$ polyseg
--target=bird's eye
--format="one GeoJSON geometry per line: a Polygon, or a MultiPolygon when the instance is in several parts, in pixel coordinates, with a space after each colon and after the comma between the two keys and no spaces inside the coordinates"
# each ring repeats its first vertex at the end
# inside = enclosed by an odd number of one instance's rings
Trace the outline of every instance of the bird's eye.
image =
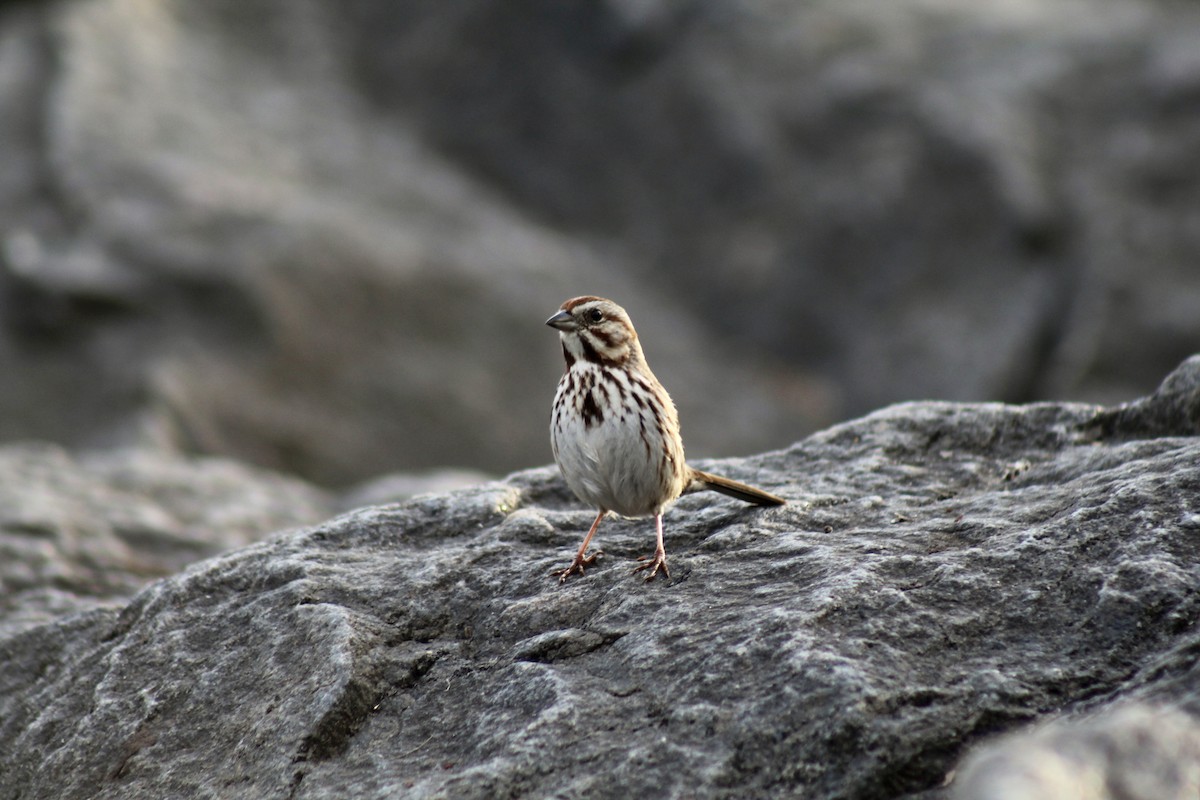
{"type": "Polygon", "coordinates": [[[591,309],[587,314],[587,319],[592,323],[598,323],[603,320],[603,316],[602,312],[598,309],[591,309]]]}

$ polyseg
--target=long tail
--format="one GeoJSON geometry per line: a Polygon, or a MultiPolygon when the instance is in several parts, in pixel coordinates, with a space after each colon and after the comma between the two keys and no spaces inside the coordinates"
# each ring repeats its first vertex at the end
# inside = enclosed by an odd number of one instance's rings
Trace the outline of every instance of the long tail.
{"type": "Polygon", "coordinates": [[[786,504],[785,500],[762,490],[734,480],[702,471],[691,467],[691,483],[687,491],[710,490],[727,495],[748,503],[764,506],[778,506],[786,504]]]}

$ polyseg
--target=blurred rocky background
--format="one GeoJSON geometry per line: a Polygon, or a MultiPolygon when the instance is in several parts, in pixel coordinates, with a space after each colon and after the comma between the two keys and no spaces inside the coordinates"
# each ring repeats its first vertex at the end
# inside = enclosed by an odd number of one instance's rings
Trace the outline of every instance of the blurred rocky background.
{"type": "Polygon", "coordinates": [[[566,296],[606,293],[630,309],[655,369],[679,402],[691,453],[706,457],[781,447],[818,427],[903,398],[1120,401],[1144,394],[1200,343],[1200,8],[1167,0],[745,2],[737,0],[407,0],[98,0],[9,2],[0,14],[0,441],[41,439],[82,450],[134,445],[168,453],[225,455],[340,488],[389,472],[454,466],[496,473],[549,461],[546,414],[560,367],[557,344],[542,322],[566,296]]]}
{"type": "Polygon", "coordinates": [[[528,762],[584,732],[595,756],[567,757],[581,791],[684,793],[696,774],[723,797],[730,786],[803,787],[818,797],[1055,798],[1086,781],[1095,799],[1193,797],[1199,768],[1196,459],[1200,362],[1193,358],[1150,393],[1200,342],[1200,6],[1180,0],[805,0],[407,0],[0,0],[0,744],[0,797],[163,797],[162,786],[270,786],[269,795],[342,797],[366,775],[391,796],[420,785],[564,789],[555,771],[528,762]],[[776,452],[723,465],[788,496],[773,518],[692,497],[680,502],[668,531],[677,579],[645,587],[625,571],[646,541],[644,523],[617,523],[603,535],[613,561],[563,588],[545,574],[569,555],[589,517],[549,468],[399,506],[335,513],[550,462],[546,418],[562,363],[546,319],[565,297],[605,293],[630,309],[655,369],[679,401],[691,457],[776,452]],[[1085,400],[1109,407],[913,404],[804,436],[897,400],[1085,400]],[[1058,717],[1060,721],[988,744],[987,736],[1058,717]],[[496,771],[481,784],[478,760],[502,752],[496,771]]]}

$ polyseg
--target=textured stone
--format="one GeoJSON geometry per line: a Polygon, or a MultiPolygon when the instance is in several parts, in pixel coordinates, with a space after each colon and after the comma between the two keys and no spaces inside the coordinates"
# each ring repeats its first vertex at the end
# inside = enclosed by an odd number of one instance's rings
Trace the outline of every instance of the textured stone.
{"type": "MultiPolygon", "coordinates": [[[[27,628],[0,640],[0,798],[290,797],[671,797],[946,798],[956,789],[956,762],[971,746],[1029,723],[1068,714],[1096,714],[1131,700],[1151,702],[1175,721],[1136,741],[1138,759],[1174,757],[1181,777],[1194,774],[1200,564],[1200,442],[1187,429],[1139,437],[1108,434],[1102,422],[1117,412],[1128,430],[1143,430],[1200,385],[1200,361],[1192,359],[1166,381],[1160,394],[1117,410],[1077,404],[904,404],[831,428],[778,452],[709,466],[788,497],[789,506],[761,511],[711,494],[687,495],[666,517],[673,579],[647,584],[629,570],[653,545],[647,521],[609,521],[597,537],[607,556],[584,576],[561,585],[547,573],[566,562],[590,520],[552,469],[535,469],[471,489],[358,511],[217,557],[147,586],[121,609],[104,608],[27,628]]],[[[984,753],[963,796],[993,798],[975,781],[1009,773],[984,753]]]]}
{"type": "Polygon", "coordinates": [[[61,616],[98,607],[117,607],[150,581],[177,572],[196,560],[250,543],[272,532],[315,522],[328,515],[333,500],[307,484],[221,459],[185,459],[144,452],[116,452],[75,458],[58,447],[42,445],[10,445],[0,449],[0,636],[33,627],[61,616]]]}

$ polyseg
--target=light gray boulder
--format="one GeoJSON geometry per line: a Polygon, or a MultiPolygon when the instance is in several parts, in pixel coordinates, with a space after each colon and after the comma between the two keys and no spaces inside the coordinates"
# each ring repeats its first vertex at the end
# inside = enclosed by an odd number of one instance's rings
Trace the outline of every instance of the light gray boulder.
{"type": "Polygon", "coordinates": [[[1055,722],[1030,732],[1021,732],[984,747],[970,758],[955,786],[954,800],[1190,800],[1200,791],[1200,728],[1195,717],[1176,709],[1140,704],[1131,704],[1087,719],[1055,722]]]}

